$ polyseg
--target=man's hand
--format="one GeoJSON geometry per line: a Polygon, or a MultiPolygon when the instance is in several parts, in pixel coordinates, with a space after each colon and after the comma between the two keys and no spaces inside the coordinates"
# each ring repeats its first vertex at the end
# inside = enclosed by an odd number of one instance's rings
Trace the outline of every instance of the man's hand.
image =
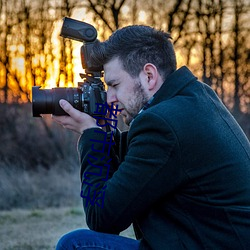
{"type": "Polygon", "coordinates": [[[65,112],[69,114],[69,116],[52,116],[53,120],[60,124],[61,125],[65,128],[69,129],[81,134],[83,133],[83,131],[89,128],[98,127],[96,124],[96,120],[89,115],[85,113],[81,112],[73,107],[70,103],[65,100],[60,100],[59,103],[62,108],[65,112]]]}

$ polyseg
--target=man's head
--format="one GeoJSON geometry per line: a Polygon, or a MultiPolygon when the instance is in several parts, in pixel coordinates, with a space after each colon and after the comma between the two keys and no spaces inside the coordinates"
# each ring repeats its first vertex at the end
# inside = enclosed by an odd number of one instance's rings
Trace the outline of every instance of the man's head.
{"type": "Polygon", "coordinates": [[[95,64],[104,66],[105,77],[105,81],[109,87],[108,90],[108,102],[118,104],[119,108],[123,109],[122,114],[127,125],[156,91],[157,92],[163,82],[167,76],[176,70],[176,58],[171,39],[169,34],[159,31],[147,26],[142,26],[136,25],[123,28],[113,33],[108,40],[102,43],[96,43],[92,52],[92,59],[95,64]]]}

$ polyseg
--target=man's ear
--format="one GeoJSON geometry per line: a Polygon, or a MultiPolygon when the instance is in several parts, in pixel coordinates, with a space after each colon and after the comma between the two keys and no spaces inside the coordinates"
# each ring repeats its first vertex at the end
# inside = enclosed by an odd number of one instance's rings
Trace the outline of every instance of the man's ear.
{"type": "Polygon", "coordinates": [[[150,63],[148,63],[144,65],[143,71],[146,78],[147,86],[148,90],[152,91],[153,90],[156,88],[157,83],[159,79],[159,73],[155,65],[150,63]]]}

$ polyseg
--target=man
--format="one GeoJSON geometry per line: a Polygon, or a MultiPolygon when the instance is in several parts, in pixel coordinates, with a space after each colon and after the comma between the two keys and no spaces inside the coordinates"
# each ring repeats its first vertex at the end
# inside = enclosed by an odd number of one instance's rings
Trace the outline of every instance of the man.
{"type": "Polygon", "coordinates": [[[109,137],[104,135],[104,127],[92,117],[73,108],[68,102],[61,100],[60,105],[70,116],[54,117],[55,121],[81,134],[78,146],[81,163],[82,196],[88,226],[92,230],[77,230],[62,237],[56,249],[110,249],[154,249],[158,250],[177,249],[250,249],[250,144],[240,127],[210,87],[198,81],[186,66],[176,70],[176,58],[169,34],[144,26],[129,26],[115,32],[106,42],[97,44],[93,50],[92,59],[97,64],[104,65],[105,81],[108,86],[107,101],[109,105],[117,105],[126,124],[130,125],[127,140],[127,150],[125,158],[118,166],[109,137]],[[125,238],[117,235],[126,228],[133,223],[137,240],[125,238]],[[102,167],[102,176],[97,166],[103,166],[103,149],[109,157],[105,157],[107,167],[102,167]],[[106,143],[99,143],[105,137],[106,143]]]}

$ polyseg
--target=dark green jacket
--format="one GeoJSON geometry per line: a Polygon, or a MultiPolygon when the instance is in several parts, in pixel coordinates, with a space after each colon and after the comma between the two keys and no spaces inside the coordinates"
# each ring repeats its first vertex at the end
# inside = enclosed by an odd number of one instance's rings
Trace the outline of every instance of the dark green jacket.
{"type": "Polygon", "coordinates": [[[90,129],[85,131],[79,142],[78,148],[80,155],[82,169],[81,176],[85,176],[82,180],[90,184],[82,184],[82,196],[88,226],[92,229],[97,231],[116,234],[126,229],[131,223],[135,224],[137,236],[142,238],[141,249],[169,250],[182,249],[210,249],[214,250],[237,249],[250,249],[250,144],[240,127],[224,106],[210,87],[198,81],[186,67],[182,67],[167,78],[148,108],[135,118],[128,133],[128,150],[124,161],[118,167],[112,151],[108,157],[108,143],[104,149],[104,144],[100,142],[104,136],[101,129],[90,129]],[[96,197],[95,202],[85,197],[96,197]],[[108,181],[103,180],[108,176],[108,181]]]}

